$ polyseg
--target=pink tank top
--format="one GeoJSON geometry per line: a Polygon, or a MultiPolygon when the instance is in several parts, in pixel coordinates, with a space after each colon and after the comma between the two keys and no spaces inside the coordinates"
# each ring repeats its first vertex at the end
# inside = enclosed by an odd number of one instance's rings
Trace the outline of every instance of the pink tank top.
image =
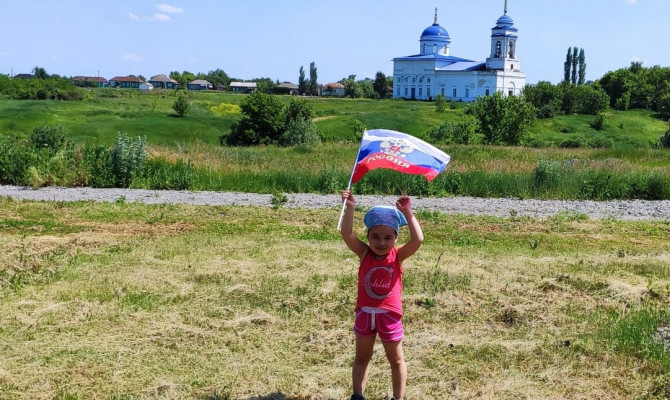
{"type": "Polygon", "coordinates": [[[403,315],[402,304],[402,277],[403,269],[397,257],[397,248],[393,248],[384,259],[380,260],[376,259],[373,251],[368,250],[361,262],[358,273],[358,295],[356,305],[356,311],[364,306],[381,308],[396,313],[401,316],[403,315]]]}

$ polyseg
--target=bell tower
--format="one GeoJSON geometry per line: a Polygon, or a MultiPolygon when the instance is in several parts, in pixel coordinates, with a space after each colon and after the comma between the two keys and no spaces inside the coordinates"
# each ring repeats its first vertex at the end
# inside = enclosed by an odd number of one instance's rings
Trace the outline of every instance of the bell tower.
{"type": "Polygon", "coordinates": [[[492,28],[491,41],[491,50],[490,55],[486,60],[486,64],[487,68],[492,70],[515,71],[520,71],[520,62],[517,56],[517,41],[518,37],[517,33],[518,29],[514,27],[514,21],[507,14],[507,0],[505,0],[504,7],[504,14],[496,21],[496,26],[492,28]]]}

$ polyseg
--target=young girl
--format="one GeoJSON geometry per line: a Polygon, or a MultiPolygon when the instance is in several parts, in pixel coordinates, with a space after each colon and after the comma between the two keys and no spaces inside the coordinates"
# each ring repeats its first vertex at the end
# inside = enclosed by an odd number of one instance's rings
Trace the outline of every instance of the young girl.
{"type": "Polygon", "coordinates": [[[369,362],[372,358],[376,336],[379,335],[391,368],[393,391],[393,399],[401,400],[404,395],[407,371],[402,348],[402,341],[404,334],[402,323],[402,262],[418,250],[423,240],[423,234],[420,224],[412,213],[410,197],[401,197],[397,200],[395,208],[386,206],[375,206],[366,213],[364,220],[367,230],[367,243],[360,240],[353,232],[353,224],[355,199],[349,190],[345,190],[342,195],[346,208],[341,229],[341,234],[346,244],[361,259],[358,274],[358,292],[354,330],[356,336],[355,357],[352,369],[353,394],[350,400],[365,400],[363,396],[368,373],[369,362]],[[410,237],[406,243],[396,247],[399,226],[408,225],[410,237]]]}

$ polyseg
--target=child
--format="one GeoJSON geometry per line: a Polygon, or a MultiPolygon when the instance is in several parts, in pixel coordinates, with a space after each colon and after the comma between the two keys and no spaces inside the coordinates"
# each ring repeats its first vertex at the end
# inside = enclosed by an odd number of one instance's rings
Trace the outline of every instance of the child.
{"type": "Polygon", "coordinates": [[[393,399],[401,400],[404,395],[407,371],[402,348],[402,341],[404,334],[402,323],[402,262],[418,250],[423,240],[423,233],[420,225],[411,209],[411,201],[409,197],[401,197],[397,200],[395,208],[386,206],[375,206],[366,213],[364,220],[367,230],[367,243],[360,240],[353,232],[353,224],[355,200],[349,189],[341,194],[346,207],[341,230],[341,234],[346,244],[361,259],[358,274],[358,293],[354,331],[356,335],[355,357],[352,369],[353,394],[350,400],[364,400],[363,395],[367,378],[369,362],[372,358],[376,336],[379,335],[391,368],[393,389],[393,399]],[[398,228],[408,224],[410,237],[406,243],[396,247],[398,228]]]}

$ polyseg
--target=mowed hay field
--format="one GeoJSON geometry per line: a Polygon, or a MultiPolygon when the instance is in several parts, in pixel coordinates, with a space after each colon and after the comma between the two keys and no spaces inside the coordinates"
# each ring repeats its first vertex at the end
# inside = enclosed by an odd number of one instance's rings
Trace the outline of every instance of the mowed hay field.
{"type": "MultiPolygon", "coordinates": [[[[0,399],[345,399],[349,396],[354,337],[352,331],[357,261],[336,232],[340,198],[333,194],[333,208],[320,210],[172,205],[144,205],[119,201],[113,204],[40,202],[0,200],[0,399]]],[[[409,373],[406,399],[662,399],[670,396],[670,356],[652,336],[658,327],[670,325],[670,221],[628,222],[589,219],[574,213],[546,219],[477,217],[418,212],[427,239],[417,254],[405,262],[405,350],[409,373]]],[[[370,371],[367,399],[378,400],[390,398],[390,373],[379,344],[370,371]]],[[[362,236],[362,210],[357,210],[356,229],[362,236]]]]}

